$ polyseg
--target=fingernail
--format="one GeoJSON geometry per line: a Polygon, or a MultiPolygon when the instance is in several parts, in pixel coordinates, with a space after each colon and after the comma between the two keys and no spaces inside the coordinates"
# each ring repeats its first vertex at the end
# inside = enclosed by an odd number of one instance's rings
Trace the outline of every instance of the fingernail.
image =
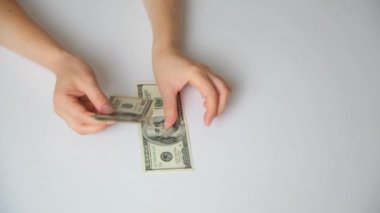
{"type": "Polygon", "coordinates": [[[101,110],[102,110],[102,114],[103,113],[109,114],[114,112],[115,111],[113,107],[111,107],[113,106],[109,104],[105,104],[105,106],[104,104],[101,110]]]}
{"type": "Polygon", "coordinates": [[[167,115],[165,118],[165,120],[164,125],[165,129],[171,128],[172,126],[175,122],[175,118],[171,115],[167,115]]]}
{"type": "Polygon", "coordinates": [[[170,125],[168,120],[165,120],[164,127],[166,129],[170,128],[170,125]]]}
{"type": "Polygon", "coordinates": [[[212,119],[206,119],[205,123],[207,125],[205,126],[210,126],[212,122],[212,119]]]}
{"type": "Polygon", "coordinates": [[[115,121],[106,121],[106,124],[110,124],[108,125],[114,124],[117,122],[115,121]]]}

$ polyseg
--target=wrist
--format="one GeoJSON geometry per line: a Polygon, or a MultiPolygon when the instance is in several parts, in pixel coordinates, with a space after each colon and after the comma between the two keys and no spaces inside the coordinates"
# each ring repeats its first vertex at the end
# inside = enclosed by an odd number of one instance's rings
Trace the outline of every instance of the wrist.
{"type": "Polygon", "coordinates": [[[88,66],[84,61],[77,57],[66,51],[62,50],[54,57],[55,58],[50,61],[49,66],[48,68],[57,76],[61,75],[69,71],[70,70],[88,70],[88,66]]]}
{"type": "Polygon", "coordinates": [[[159,55],[167,53],[178,53],[182,52],[182,48],[180,42],[172,41],[158,40],[154,40],[153,43],[152,47],[152,51],[153,55],[159,55]]]}

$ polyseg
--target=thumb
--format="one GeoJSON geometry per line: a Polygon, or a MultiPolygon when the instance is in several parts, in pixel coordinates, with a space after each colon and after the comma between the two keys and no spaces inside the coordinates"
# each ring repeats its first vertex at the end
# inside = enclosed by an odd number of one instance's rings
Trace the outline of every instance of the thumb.
{"type": "Polygon", "coordinates": [[[163,99],[165,118],[165,128],[170,128],[174,124],[177,119],[177,96],[176,92],[168,90],[164,91],[163,91],[162,97],[163,99]]]}
{"type": "Polygon", "coordinates": [[[100,88],[95,82],[94,84],[88,85],[84,88],[84,91],[87,96],[92,103],[94,105],[98,112],[105,114],[110,114],[114,112],[115,111],[111,104],[109,102],[107,98],[100,88]]]}

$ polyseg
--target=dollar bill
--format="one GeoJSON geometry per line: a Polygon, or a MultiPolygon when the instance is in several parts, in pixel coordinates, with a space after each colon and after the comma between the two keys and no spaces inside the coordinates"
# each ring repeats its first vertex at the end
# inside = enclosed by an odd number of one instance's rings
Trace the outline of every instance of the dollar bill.
{"type": "Polygon", "coordinates": [[[137,83],[138,97],[142,99],[148,99],[153,101],[152,108],[152,113],[150,119],[144,120],[141,124],[141,134],[140,138],[144,161],[144,169],[146,172],[157,171],[180,170],[180,171],[191,170],[193,169],[189,137],[187,127],[184,118],[181,102],[180,95],[178,94],[177,98],[178,118],[172,128],[166,129],[164,127],[164,119],[163,102],[157,85],[152,83],[137,83]]]}
{"type": "Polygon", "coordinates": [[[116,121],[142,122],[143,120],[148,119],[151,115],[151,107],[153,102],[152,100],[136,98],[129,97],[111,96],[109,100],[116,111],[112,114],[106,115],[102,114],[98,114],[94,115],[94,118],[99,120],[116,121]]]}

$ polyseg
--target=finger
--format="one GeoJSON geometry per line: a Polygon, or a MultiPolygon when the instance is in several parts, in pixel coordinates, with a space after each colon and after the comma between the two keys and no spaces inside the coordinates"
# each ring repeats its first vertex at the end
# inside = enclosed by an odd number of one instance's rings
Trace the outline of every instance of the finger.
{"type": "Polygon", "coordinates": [[[212,120],[215,116],[217,112],[218,106],[218,94],[215,88],[210,79],[207,75],[197,74],[195,74],[191,79],[189,83],[200,91],[201,95],[205,98],[205,102],[206,110],[204,117],[204,121],[207,126],[211,125],[212,120]]]}
{"type": "Polygon", "coordinates": [[[110,125],[92,125],[82,124],[66,120],[66,121],[70,128],[74,130],[76,132],[81,135],[85,135],[94,133],[99,132],[107,128],[110,125]]]}
{"type": "Polygon", "coordinates": [[[71,110],[70,111],[68,114],[78,123],[90,125],[108,125],[116,123],[113,121],[108,121],[98,120],[93,117],[96,114],[87,110],[86,108],[78,103],[72,103],[70,107],[71,110]]]}
{"type": "Polygon", "coordinates": [[[218,105],[217,115],[219,115],[224,111],[227,101],[228,97],[230,93],[230,90],[227,85],[223,80],[212,73],[210,71],[209,76],[217,90],[219,94],[218,105]]]}
{"type": "Polygon", "coordinates": [[[95,125],[91,124],[82,123],[74,118],[68,115],[64,115],[63,118],[69,126],[72,129],[79,134],[82,135],[90,134],[98,132],[110,126],[109,124],[105,124],[105,123],[95,125]]]}
{"type": "Polygon", "coordinates": [[[231,93],[232,89],[232,86],[221,77],[216,73],[212,70],[209,70],[212,75],[219,79],[219,80],[223,82],[223,83],[231,93]]]}
{"type": "Polygon", "coordinates": [[[69,97],[65,97],[65,103],[66,101],[64,113],[71,121],[79,124],[83,124],[84,123],[90,125],[102,125],[111,124],[115,122],[107,121],[99,121],[92,117],[92,116],[96,114],[87,110],[85,106],[83,106],[83,103],[75,97],[73,96],[67,96],[69,97]]]}
{"type": "Polygon", "coordinates": [[[92,112],[97,112],[98,114],[98,112],[95,107],[92,103],[88,98],[87,96],[81,96],[83,97],[79,97],[78,100],[82,106],[83,105],[86,109],[87,111],[92,112]]]}
{"type": "Polygon", "coordinates": [[[177,119],[178,112],[177,111],[177,94],[176,92],[169,89],[163,88],[162,91],[162,95],[164,107],[165,121],[164,125],[166,129],[167,128],[170,128],[174,124],[177,119]]]}
{"type": "Polygon", "coordinates": [[[110,126],[108,125],[93,125],[85,124],[81,124],[80,128],[77,131],[79,134],[84,135],[96,133],[101,131],[107,128],[108,127],[110,126]]]}
{"type": "Polygon", "coordinates": [[[96,113],[88,112],[84,112],[86,113],[79,114],[77,117],[78,120],[82,123],[89,125],[111,125],[116,123],[115,121],[109,120],[111,121],[103,120],[98,120],[93,117],[95,114],[96,113]]]}
{"type": "Polygon", "coordinates": [[[84,85],[83,89],[86,94],[90,100],[97,110],[99,112],[105,114],[110,114],[114,112],[114,110],[111,104],[109,103],[107,98],[101,90],[95,81],[94,82],[84,85]]]}

